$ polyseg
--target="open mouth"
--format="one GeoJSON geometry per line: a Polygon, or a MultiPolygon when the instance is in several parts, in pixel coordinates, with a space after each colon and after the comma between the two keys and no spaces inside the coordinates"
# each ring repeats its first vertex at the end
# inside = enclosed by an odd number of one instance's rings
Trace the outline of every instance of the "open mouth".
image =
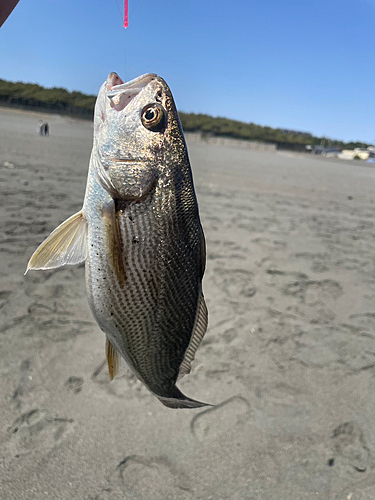
{"type": "Polygon", "coordinates": [[[111,107],[119,111],[123,110],[148,84],[158,76],[152,73],[142,75],[126,83],[121,83],[113,86],[112,83],[117,83],[117,81],[122,81],[117,74],[112,73],[109,77],[111,79],[107,84],[108,91],[107,96],[111,102],[111,107]]]}

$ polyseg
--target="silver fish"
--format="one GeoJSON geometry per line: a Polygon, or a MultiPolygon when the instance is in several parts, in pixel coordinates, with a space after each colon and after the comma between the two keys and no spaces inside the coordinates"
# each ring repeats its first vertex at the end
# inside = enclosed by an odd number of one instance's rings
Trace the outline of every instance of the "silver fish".
{"type": "Polygon", "coordinates": [[[205,240],[201,224],[186,145],[173,97],[166,81],[154,74],[146,74],[125,84],[116,73],[111,73],[99,91],[94,114],[94,139],[83,209],[61,224],[38,248],[30,259],[27,269],[47,269],[86,261],[86,283],[89,303],[95,319],[106,336],[106,352],[111,380],[117,374],[119,357],[123,357],[139,379],[166,406],[173,408],[195,408],[206,404],[186,397],[176,386],[177,379],[190,371],[190,365],[207,328],[208,315],[202,291],[202,282],[205,266],[205,240]]]}

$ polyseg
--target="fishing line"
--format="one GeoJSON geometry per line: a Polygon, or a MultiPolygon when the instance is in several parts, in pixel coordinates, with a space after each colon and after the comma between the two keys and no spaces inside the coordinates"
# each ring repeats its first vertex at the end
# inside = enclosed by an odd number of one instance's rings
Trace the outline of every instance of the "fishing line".
{"type": "Polygon", "coordinates": [[[123,15],[122,10],[121,8],[118,0],[115,0],[117,6],[117,10],[118,9],[121,20],[123,19],[123,15]]]}
{"type": "MultiPolygon", "coordinates": [[[[129,9],[128,0],[124,0],[124,4],[123,17],[122,16],[122,10],[118,0],[115,0],[121,19],[123,19],[123,27],[126,28],[129,26],[129,18],[131,17],[138,6],[141,0],[137,0],[129,15],[129,9]]],[[[127,78],[127,56],[125,50],[124,53],[124,62],[125,70],[124,72],[125,82],[127,78]]]]}
{"type": "Polygon", "coordinates": [[[140,2],[142,0],[137,0],[137,1],[134,6],[130,13],[129,17],[131,17],[136,8],[140,2]]]}

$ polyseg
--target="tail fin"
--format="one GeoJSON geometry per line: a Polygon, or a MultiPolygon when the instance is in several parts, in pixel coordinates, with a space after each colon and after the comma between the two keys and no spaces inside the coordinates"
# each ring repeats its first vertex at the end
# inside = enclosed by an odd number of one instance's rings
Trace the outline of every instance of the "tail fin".
{"type": "Polygon", "coordinates": [[[175,385],[173,387],[168,397],[162,396],[155,394],[155,395],[160,401],[163,405],[167,407],[176,409],[189,408],[197,408],[207,406],[212,406],[212,405],[194,400],[185,396],[175,385]]]}

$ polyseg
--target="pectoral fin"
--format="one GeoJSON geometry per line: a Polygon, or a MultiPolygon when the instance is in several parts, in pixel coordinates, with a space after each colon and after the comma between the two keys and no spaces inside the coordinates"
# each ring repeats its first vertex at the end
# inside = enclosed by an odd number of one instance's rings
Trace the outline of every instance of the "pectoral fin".
{"type": "Polygon", "coordinates": [[[122,286],[125,279],[125,272],[123,258],[123,243],[118,219],[116,212],[115,202],[111,201],[104,206],[102,210],[103,216],[105,223],[105,239],[107,247],[106,249],[108,257],[117,278],[119,285],[122,286]]]}
{"type": "Polygon", "coordinates": [[[110,378],[112,381],[117,374],[118,374],[120,358],[120,355],[116,349],[107,338],[106,340],[106,355],[107,361],[110,378]]]}
{"type": "Polygon", "coordinates": [[[56,268],[68,264],[77,264],[84,261],[87,256],[87,224],[82,212],[82,210],[69,218],[54,230],[43,243],[39,246],[30,259],[25,274],[30,270],[49,269],[56,268]]]}

